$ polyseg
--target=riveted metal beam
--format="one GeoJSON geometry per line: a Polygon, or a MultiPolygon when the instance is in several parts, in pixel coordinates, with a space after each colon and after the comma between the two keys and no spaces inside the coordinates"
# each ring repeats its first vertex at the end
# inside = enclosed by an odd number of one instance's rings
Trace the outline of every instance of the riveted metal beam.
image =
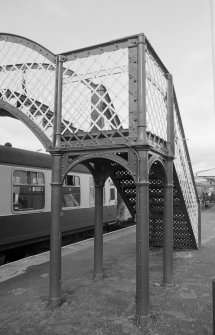
{"type": "Polygon", "coordinates": [[[143,35],[139,35],[138,37],[137,48],[137,104],[138,108],[137,113],[138,120],[137,127],[137,133],[138,137],[137,141],[141,143],[142,144],[147,144],[146,122],[146,70],[145,66],[146,62],[145,57],[145,36],[143,35]]]}
{"type": "Polygon", "coordinates": [[[167,141],[168,155],[170,156],[174,156],[175,152],[175,136],[174,125],[174,121],[173,98],[173,81],[172,76],[169,72],[166,76],[167,78],[167,141]]]}

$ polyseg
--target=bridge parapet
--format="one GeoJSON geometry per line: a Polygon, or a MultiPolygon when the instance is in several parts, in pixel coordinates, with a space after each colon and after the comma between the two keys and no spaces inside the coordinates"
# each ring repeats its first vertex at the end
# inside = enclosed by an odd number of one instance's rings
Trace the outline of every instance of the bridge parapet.
{"type": "MultiPolygon", "coordinates": [[[[62,146],[68,147],[70,142],[74,146],[80,146],[87,143],[95,145],[100,144],[110,144],[123,143],[127,140],[131,144],[137,140],[138,116],[138,84],[138,63],[141,61],[138,58],[138,36],[134,36],[123,39],[92,47],[63,54],[66,60],[63,65],[62,120],[62,146]]],[[[146,128],[148,136],[148,140],[154,142],[155,136],[159,137],[161,141],[167,141],[167,80],[166,75],[167,71],[158,57],[145,37],[144,36],[145,78],[145,98],[144,96],[146,119],[146,128]]]]}
{"type": "MultiPolygon", "coordinates": [[[[62,120],[61,131],[62,147],[89,145],[99,145],[129,142],[137,141],[138,114],[138,62],[138,35],[91,47],[62,54],[63,63],[62,68],[62,120]]],[[[56,55],[40,45],[28,39],[14,35],[0,34],[0,99],[9,104],[7,110],[12,106],[30,118],[45,136],[51,141],[53,134],[55,93],[56,61],[56,55]]],[[[150,143],[167,140],[167,84],[166,75],[167,71],[146,38],[144,36],[145,60],[145,97],[146,129],[150,143]]]]}

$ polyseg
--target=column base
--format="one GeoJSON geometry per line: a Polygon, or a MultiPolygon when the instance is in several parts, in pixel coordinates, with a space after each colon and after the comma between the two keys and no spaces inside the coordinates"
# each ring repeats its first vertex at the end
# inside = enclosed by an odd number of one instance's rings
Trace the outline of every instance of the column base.
{"type": "Polygon", "coordinates": [[[57,307],[61,305],[62,303],[62,298],[61,297],[59,298],[49,298],[48,306],[49,305],[51,307],[57,307]]]}
{"type": "Polygon", "coordinates": [[[93,277],[93,279],[97,280],[102,279],[103,279],[104,275],[102,274],[94,274],[93,277]]]}
{"type": "Polygon", "coordinates": [[[175,285],[175,283],[174,282],[170,283],[166,283],[163,281],[161,282],[156,282],[152,285],[159,287],[174,287],[175,285]]]}
{"type": "Polygon", "coordinates": [[[146,316],[141,316],[136,318],[136,322],[138,326],[139,326],[143,329],[147,327],[150,321],[150,314],[146,316]]]}

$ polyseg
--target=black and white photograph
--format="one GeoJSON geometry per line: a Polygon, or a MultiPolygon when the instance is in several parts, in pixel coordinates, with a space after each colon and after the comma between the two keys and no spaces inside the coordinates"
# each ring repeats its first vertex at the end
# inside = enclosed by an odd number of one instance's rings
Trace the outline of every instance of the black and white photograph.
{"type": "Polygon", "coordinates": [[[1,0],[0,39],[0,335],[215,335],[215,0],[6,0],[1,0]]]}

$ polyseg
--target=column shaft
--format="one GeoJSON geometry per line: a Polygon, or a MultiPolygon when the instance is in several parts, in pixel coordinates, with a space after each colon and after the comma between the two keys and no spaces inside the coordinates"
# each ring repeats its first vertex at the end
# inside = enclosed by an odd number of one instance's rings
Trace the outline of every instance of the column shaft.
{"type": "Polygon", "coordinates": [[[95,185],[95,220],[94,241],[94,278],[98,278],[103,276],[103,187],[104,183],[99,183],[95,185]]]}
{"type": "Polygon", "coordinates": [[[51,195],[51,220],[50,243],[50,272],[49,295],[49,301],[51,306],[55,306],[59,304],[61,300],[61,222],[62,200],[62,196],[61,173],[61,155],[54,154],[52,157],[52,172],[51,195]]]}
{"type": "Polygon", "coordinates": [[[137,204],[136,213],[137,217],[136,234],[136,314],[138,323],[142,324],[149,315],[149,192],[148,169],[148,151],[147,150],[138,152],[139,158],[137,164],[138,164],[137,177],[136,189],[137,193],[137,204]]]}
{"type": "Polygon", "coordinates": [[[164,223],[163,246],[163,284],[165,285],[172,284],[173,282],[173,161],[168,159],[167,164],[167,183],[164,188],[164,217],[163,219],[164,223]]]}

